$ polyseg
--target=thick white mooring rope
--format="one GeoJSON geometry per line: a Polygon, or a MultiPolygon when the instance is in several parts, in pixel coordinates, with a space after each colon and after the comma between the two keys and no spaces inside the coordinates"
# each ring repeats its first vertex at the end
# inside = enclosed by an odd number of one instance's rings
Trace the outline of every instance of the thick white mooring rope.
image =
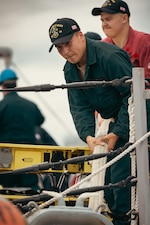
{"type": "MultiPolygon", "coordinates": [[[[99,207],[99,205],[103,203],[104,201],[104,191],[99,191],[94,194],[96,195],[94,195],[91,193],[89,197],[89,203],[88,207],[94,211],[99,207]]],[[[105,170],[102,171],[102,172],[98,174],[91,178],[90,183],[90,187],[95,186],[102,186],[104,185],[105,175],[105,170]]],[[[111,119],[106,119],[104,120],[103,120],[95,136],[96,138],[99,137],[104,136],[107,134],[109,126],[111,119]]],[[[92,166],[92,174],[98,169],[105,165],[107,157],[102,157],[104,158],[97,159],[93,161],[92,166]]],[[[94,150],[93,154],[104,153],[108,152],[107,148],[107,144],[104,146],[97,145],[94,150]]],[[[102,209],[103,208],[99,208],[100,213],[102,209]]]]}

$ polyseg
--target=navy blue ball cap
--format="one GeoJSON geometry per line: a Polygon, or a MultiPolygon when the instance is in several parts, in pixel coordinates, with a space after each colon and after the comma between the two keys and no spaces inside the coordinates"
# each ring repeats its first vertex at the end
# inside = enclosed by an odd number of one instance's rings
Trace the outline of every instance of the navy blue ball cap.
{"type": "Polygon", "coordinates": [[[50,26],[49,31],[49,36],[52,43],[51,48],[50,46],[49,52],[50,52],[55,44],[60,44],[65,43],[70,41],[72,37],[75,32],[80,31],[80,28],[76,21],[70,18],[60,18],[62,19],[58,19],[50,26]]]}
{"type": "Polygon", "coordinates": [[[97,16],[99,15],[103,12],[105,12],[109,14],[113,14],[120,13],[127,14],[130,18],[130,13],[129,8],[126,2],[125,2],[121,0],[108,0],[106,1],[105,1],[103,5],[101,6],[103,7],[97,8],[93,8],[92,13],[93,16],[97,16]]]}
{"type": "Polygon", "coordinates": [[[8,68],[4,70],[3,70],[0,75],[0,84],[1,84],[8,80],[17,80],[18,78],[15,72],[12,70],[8,68]]]}

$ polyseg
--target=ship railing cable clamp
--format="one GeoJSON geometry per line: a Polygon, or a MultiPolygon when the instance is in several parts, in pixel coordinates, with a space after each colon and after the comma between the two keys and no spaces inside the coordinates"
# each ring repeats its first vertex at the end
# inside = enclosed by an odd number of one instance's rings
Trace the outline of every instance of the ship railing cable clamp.
{"type": "Polygon", "coordinates": [[[125,82],[131,78],[127,76],[125,76],[119,79],[116,79],[112,80],[112,86],[125,86],[129,83],[127,82],[125,82]]]}
{"type": "Polygon", "coordinates": [[[133,220],[137,219],[139,217],[139,213],[134,209],[132,209],[127,213],[126,214],[130,219],[130,221],[133,220]]]}

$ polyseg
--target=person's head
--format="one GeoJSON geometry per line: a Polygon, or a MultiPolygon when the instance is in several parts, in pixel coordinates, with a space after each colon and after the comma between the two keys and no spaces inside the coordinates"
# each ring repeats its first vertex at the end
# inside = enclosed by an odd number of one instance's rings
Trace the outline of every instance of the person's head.
{"type": "Polygon", "coordinates": [[[0,77],[0,85],[5,88],[12,88],[16,87],[16,81],[18,78],[16,74],[12,69],[8,68],[6,69],[5,69],[1,72],[0,77]]]}
{"type": "Polygon", "coordinates": [[[102,39],[100,35],[98,33],[94,32],[87,32],[84,34],[86,38],[87,36],[89,39],[96,40],[101,40],[102,39]]]}
{"type": "Polygon", "coordinates": [[[70,18],[62,18],[58,19],[50,26],[49,31],[49,36],[52,43],[51,48],[50,46],[49,53],[52,49],[54,45],[55,46],[62,57],[63,57],[68,61],[73,64],[74,64],[78,63],[82,61],[86,51],[86,42],[84,34],[81,31],[79,26],[76,21],[70,18]]]}
{"type": "Polygon", "coordinates": [[[121,0],[108,0],[99,8],[93,8],[92,13],[93,16],[100,16],[101,18],[102,24],[102,28],[107,37],[113,38],[117,37],[120,33],[124,32],[124,29],[128,29],[129,27],[129,22],[130,12],[127,3],[121,0]]]}

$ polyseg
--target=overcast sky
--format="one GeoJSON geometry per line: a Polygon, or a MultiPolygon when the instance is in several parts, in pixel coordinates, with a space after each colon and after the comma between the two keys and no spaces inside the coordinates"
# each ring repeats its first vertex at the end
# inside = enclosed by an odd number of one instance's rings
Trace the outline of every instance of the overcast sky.
{"type": "MultiPolygon", "coordinates": [[[[68,17],[75,19],[79,24],[83,32],[94,31],[100,34],[104,38],[105,36],[101,28],[100,16],[93,17],[91,13],[92,8],[101,6],[104,1],[94,0],[54,0],[56,1],[48,0],[0,0],[0,47],[10,47],[13,51],[13,67],[16,71],[19,77],[18,86],[22,86],[46,84],[65,84],[65,82],[62,69],[65,62],[63,58],[60,57],[55,49],[49,54],[48,50],[51,44],[48,34],[48,30],[50,26],[57,18],[68,17]]],[[[75,143],[74,139],[79,140],[69,111],[66,90],[56,89],[50,92],[35,93],[33,92],[27,93],[27,92],[19,94],[35,102],[39,107],[45,117],[45,121],[43,125],[50,134],[52,135],[59,145],[74,145],[75,143]]],[[[127,0],[131,13],[131,17],[130,21],[132,26],[134,29],[150,33],[150,27],[149,23],[150,19],[149,12],[150,14],[150,0],[127,0]]],[[[0,71],[5,67],[3,60],[0,60],[0,71]]],[[[79,145],[83,143],[78,142],[79,145]]]]}

